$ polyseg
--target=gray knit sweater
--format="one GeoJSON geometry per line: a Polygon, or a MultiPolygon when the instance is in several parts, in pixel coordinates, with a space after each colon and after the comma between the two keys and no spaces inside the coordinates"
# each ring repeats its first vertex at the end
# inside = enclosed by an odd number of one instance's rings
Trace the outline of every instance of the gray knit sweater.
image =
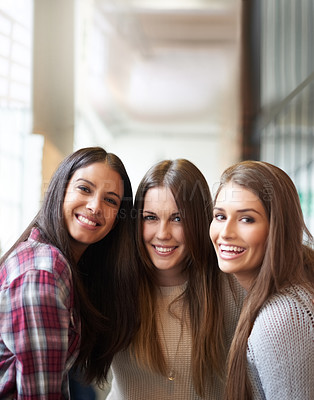
{"type": "Polygon", "coordinates": [[[247,356],[248,362],[248,371],[254,394],[254,400],[264,399],[269,400],[314,400],[314,306],[311,299],[311,295],[305,290],[297,286],[293,286],[272,297],[262,308],[255,322],[249,339],[247,356]]]}

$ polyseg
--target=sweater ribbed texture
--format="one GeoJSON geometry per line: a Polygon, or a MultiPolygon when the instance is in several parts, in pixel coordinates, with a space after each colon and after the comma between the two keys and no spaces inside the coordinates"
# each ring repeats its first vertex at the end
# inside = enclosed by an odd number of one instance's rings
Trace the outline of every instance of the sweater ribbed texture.
{"type": "Polygon", "coordinates": [[[255,321],[248,343],[247,357],[248,361],[248,371],[254,394],[254,400],[264,399],[269,400],[314,400],[314,306],[312,302],[310,293],[300,287],[294,286],[281,291],[283,292],[274,296],[264,305],[255,321]]]}

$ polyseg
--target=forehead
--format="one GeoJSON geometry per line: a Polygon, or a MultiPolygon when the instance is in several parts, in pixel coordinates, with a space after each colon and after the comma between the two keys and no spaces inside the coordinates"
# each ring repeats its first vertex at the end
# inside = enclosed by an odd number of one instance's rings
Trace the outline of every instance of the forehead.
{"type": "Polygon", "coordinates": [[[219,203],[230,203],[234,204],[249,203],[253,204],[256,206],[263,206],[259,198],[256,194],[249,190],[233,182],[228,182],[220,191],[218,195],[216,200],[216,204],[219,203]]]}
{"type": "Polygon", "coordinates": [[[144,200],[144,209],[150,208],[156,210],[169,210],[173,212],[177,212],[178,208],[173,195],[170,189],[165,187],[157,187],[147,190],[144,200]]]}

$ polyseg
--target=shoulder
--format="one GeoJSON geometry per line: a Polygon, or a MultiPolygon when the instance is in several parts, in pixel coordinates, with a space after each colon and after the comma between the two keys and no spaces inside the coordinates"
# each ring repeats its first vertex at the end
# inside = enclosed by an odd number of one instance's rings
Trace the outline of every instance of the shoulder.
{"type": "Polygon", "coordinates": [[[17,248],[13,251],[5,261],[1,269],[0,276],[0,281],[1,285],[9,285],[16,279],[26,274],[35,274],[46,273],[54,275],[57,280],[61,277],[64,279],[70,279],[71,272],[67,261],[60,251],[60,250],[55,247],[40,240],[40,236],[38,230],[34,229],[31,233],[27,241],[20,243],[17,248]]]}
{"type": "Polygon", "coordinates": [[[307,338],[313,341],[314,337],[314,305],[311,298],[311,294],[305,289],[299,286],[292,286],[273,296],[264,305],[256,319],[249,339],[249,347],[262,347],[265,351],[272,347],[278,349],[287,347],[293,342],[303,341],[307,338]]]}
{"type": "Polygon", "coordinates": [[[254,392],[259,393],[260,398],[275,399],[279,398],[307,400],[313,399],[314,391],[313,377],[314,371],[314,306],[309,292],[301,287],[294,286],[284,290],[267,301],[256,319],[250,336],[248,340],[247,357],[249,374],[254,392]]]}
{"type": "Polygon", "coordinates": [[[303,287],[294,285],[288,288],[284,289],[279,293],[271,297],[265,304],[261,310],[255,322],[262,321],[267,327],[272,319],[271,325],[274,326],[274,321],[281,325],[284,322],[288,323],[289,322],[294,325],[297,326],[306,321],[314,323],[313,315],[314,309],[314,305],[312,301],[312,295],[303,287]]]}

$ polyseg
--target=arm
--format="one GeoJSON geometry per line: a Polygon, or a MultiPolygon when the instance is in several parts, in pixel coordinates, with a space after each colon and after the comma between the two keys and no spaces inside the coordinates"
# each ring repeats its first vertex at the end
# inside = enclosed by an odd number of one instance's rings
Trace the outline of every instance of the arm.
{"type": "Polygon", "coordinates": [[[262,310],[255,323],[248,344],[248,352],[249,374],[255,391],[262,392],[267,400],[275,399],[296,400],[309,400],[314,399],[314,333],[313,306],[309,300],[306,307],[291,299],[283,296],[279,296],[262,310]]]}
{"type": "Polygon", "coordinates": [[[19,276],[6,290],[6,309],[10,309],[9,315],[11,319],[5,319],[5,325],[2,331],[2,336],[6,346],[12,354],[15,362],[17,399],[34,400],[58,400],[68,398],[67,389],[62,388],[65,384],[65,372],[68,353],[68,343],[70,312],[70,303],[68,282],[57,281],[54,274],[45,270],[32,269],[19,276]]]}

